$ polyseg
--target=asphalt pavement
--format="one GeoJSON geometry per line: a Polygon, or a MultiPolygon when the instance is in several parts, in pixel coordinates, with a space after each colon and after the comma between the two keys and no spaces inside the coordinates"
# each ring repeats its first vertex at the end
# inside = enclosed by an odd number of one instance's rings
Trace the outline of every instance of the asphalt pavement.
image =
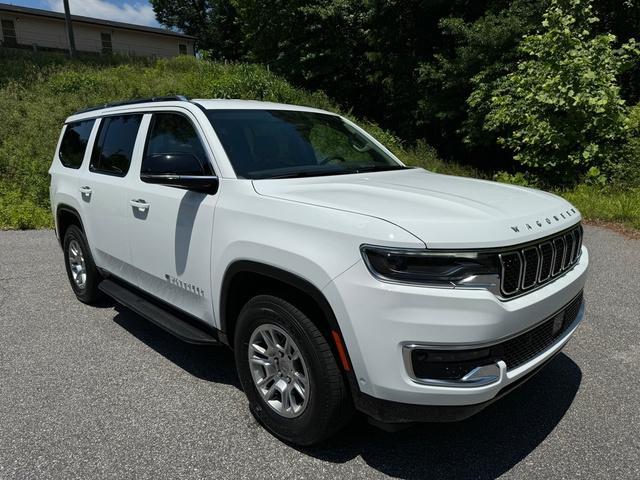
{"type": "Polygon", "coordinates": [[[92,308],[77,302],[67,282],[61,251],[52,231],[0,232],[0,479],[189,478],[329,478],[498,478],[640,478],[640,242],[601,228],[587,227],[585,242],[591,254],[591,270],[586,292],[587,317],[563,353],[524,386],[469,420],[455,424],[423,424],[401,432],[385,433],[360,420],[321,447],[297,450],[271,437],[251,416],[236,376],[231,353],[223,347],[202,347],[185,344],[111,301],[92,308]]]}

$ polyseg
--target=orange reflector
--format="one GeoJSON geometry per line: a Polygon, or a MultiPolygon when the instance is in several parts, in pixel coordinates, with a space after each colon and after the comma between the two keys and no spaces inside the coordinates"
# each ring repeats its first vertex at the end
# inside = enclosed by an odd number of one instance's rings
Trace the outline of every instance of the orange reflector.
{"type": "Polygon", "coordinates": [[[344,370],[348,372],[350,371],[350,365],[346,354],[346,350],[343,344],[341,337],[337,331],[332,331],[332,336],[336,346],[341,363],[344,370]]]}

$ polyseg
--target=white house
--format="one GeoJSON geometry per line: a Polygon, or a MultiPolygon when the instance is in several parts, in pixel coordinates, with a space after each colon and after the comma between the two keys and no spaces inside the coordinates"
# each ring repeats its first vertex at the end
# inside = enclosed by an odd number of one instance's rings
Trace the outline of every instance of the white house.
{"type": "MultiPolygon", "coordinates": [[[[194,55],[194,37],[169,30],[73,15],[72,20],[76,51],[104,54],[122,54],[134,56],[163,57],[170,57],[182,54],[194,55]]],[[[67,51],[69,47],[64,14],[45,10],[0,3],[0,47],[31,48],[38,50],[62,50],[67,51]]]]}

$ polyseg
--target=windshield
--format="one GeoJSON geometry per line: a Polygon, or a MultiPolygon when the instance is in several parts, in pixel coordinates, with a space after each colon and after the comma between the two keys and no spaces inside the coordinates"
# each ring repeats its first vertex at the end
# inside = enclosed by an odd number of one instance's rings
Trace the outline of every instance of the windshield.
{"type": "Polygon", "coordinates": [[[285,178],[356,173],[405,168],[343,120],[337,115],[281,110],[208,110],[207,115],[227,154],[238,177],[250,179],[285,178]]]}

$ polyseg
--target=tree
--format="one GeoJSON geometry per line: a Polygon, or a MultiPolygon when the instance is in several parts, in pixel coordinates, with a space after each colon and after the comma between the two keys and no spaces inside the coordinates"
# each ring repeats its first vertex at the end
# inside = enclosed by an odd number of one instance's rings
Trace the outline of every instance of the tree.
{"type": "Polygon", "coordinates": [[[473,78],[480,85],[488,85],[513,69],[519,58],[517,47],[524,34],[533,32],[542,19],[545,3],[538,0],[522,0],[506,1],[494,0],[483,6],[480,15],[469,20],[461,16],[462,9],[456,9],[453,16],[440,19],[439,26],[442,39],[432,58],[420,63],[418,70],[418,83],[421,94],[417,104],[415,121],[422,133],[438,145],[441,153],[458,157],[466,153],[473,152],[468,157],[473,163],[491,168],[496,162],[495,136],[487,133],[483,128],[486,102],[477,102],[477,108],[470,108],[465,101],[474,90],[473,78]]]}
{"type": "Polygon", "coordinates": [[[167,27],[180,29],[185,33],[196,37],[197,48],[202,51],[206,50],[212,58],[232,60],[239,60],[245,54],[237,18],[237,13],[233,4],[230,0],[150,0],[158,21],[167,27]]]}
{"type": "Polygon", "coordinates": [[[364,25],[366,18],[361,1],[355,0],[235,0],[234,2],[246,50],[246,60],[262,63],[293,82],[311,89],[321,89],[340,102],[355,104],[358,100],[364,80],[362,69],[365,60],[364,25]]]}
{"type": "MultiPolygon", "coordinates": [[[[491,92],[484,126],[488,131],[497,133],[499,143],[511,150],[516,161],[553,183],[574,183],[588,170],[610,172],[621,157],[626,138],[626,108],[616,79],[637,49],[632,41],[614,50],[615,37],[611,34],[592,34],[593,25],[599,20],[593,15],[592,0],[550,0],[548,9],[544,13],[541,32],[524,37],[518,49],[523,58],[515,69],[489,86],[491,92]]],[[[468,99],[470,109],[480,108],[487,97],[487,85],[482,78],[475,78],[476,89],[468,99]]]]}

